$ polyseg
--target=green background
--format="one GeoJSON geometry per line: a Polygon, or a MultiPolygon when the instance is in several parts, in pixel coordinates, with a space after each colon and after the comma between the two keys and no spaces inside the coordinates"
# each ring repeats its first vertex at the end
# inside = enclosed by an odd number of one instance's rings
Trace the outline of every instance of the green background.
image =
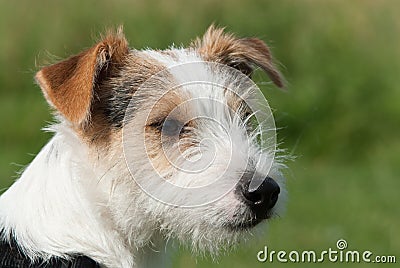
{"type": "MultiPolygon", "coordinates": [[[[191,39],[201,34],[213,21],[240,36],[257,36],[269,43],[288,81],[288,90],[284,92],[264,83],[259,83],[274,110],[279,130],[279,139],[288,153],[296,156],[296,161],[288,163],[287,182],[289,201],[286,215],[270,223],[268,232],[242,245],[238,249],[214,262],[207,258],[194,258],[183,248],[173,255],[174,267],[374,267],[396,267],[396,264],[333,264],[326,261],[322,264],[295,264],[257,263],[256,254],[266,245],[273,250],[312,250],[320,251],[335,247],[336,241],[341,238],[347,239],[349,249],[368,250],[380,255],[396,255],[400,262],[400,180],[400,89],[398,81],[400,74],[400,1],[243,1],[236,0],[202,1],[51,1],[0,1],[0,189],[7,187],[18,177],[16,172],[29,162],[51,136],[39,130],[52,120],[48,107],[33,79],[34,74],[46,59],[64,58],[92,45],[93,41],[106,27],[124,24],[126,34],[131,46],[139,49],[147,47],[165,48],[172,44],[188,44],[191,39]]],[[[256,81],[267,80],[265,75],[257,73],[256,81]]]]}

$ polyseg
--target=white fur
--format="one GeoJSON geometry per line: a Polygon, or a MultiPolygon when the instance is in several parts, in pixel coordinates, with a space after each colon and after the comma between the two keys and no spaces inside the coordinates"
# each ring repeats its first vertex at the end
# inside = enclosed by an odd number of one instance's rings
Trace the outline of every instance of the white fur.
{"type": "Polygon", "coordinates": [[[25,253],[33,259],[39,257],[48,258],[52,255],[64,257],[72,253],[81,252],[111,267],[131,267],[133,263],[131,253],[124,247],[124,240],[109,220],[108,213],[106,207],[110,190],[110,182],[103,180],[99,182],[95,173],[96,168],[88,158],[88,149],[69,128],[63,123],[54,128],[55,135],[30,164],[19,179],[0,198],[0,225],[5,227],[7,236],[13,234],[25,253]]]}

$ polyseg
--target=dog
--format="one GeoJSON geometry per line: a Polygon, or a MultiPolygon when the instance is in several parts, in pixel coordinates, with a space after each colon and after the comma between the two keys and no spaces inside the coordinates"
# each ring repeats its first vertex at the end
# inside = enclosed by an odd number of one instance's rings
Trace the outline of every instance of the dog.
{"type": "Polygon", "coordinates": [[[166,267],[169,253],[164,249],[171,239],[187,246],[196,254],[207,252],[215,256],[244,240],[264,222],[282,213],[286,194],[282,170],[285,166],[275,142],[275,125],[270,109],[250,77],[256,68],[263,70],[277,87],[284,87],[284,79],[274,64],[269,47],[259,38],[239,38],[212,24],[202,37],[196,39],[187,47],[171,47],[165,50],[138,50],[129,48],[121,27],[106,33],[96,45],[74,56],[41,69],[34,77],[49,104],[53,108],[57,122],[48,128],[54,135],[27,167],[17,181],[0,197],[1,267],[166,267]]]}

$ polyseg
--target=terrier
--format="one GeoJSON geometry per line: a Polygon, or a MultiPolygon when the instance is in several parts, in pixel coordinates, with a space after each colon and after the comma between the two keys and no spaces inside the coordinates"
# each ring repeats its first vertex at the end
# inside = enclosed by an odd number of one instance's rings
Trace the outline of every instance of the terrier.
{"type": "Polygon", "coordinates": [[[214,256],[243,240],[263,222],[281,213],[285,197],[283,167],[275,142],[275,124],[268,104],[250,77],[256,68],[263,69],[277,87],[284,87],[283,79],[273,62],[270,50],[264,42],[256,38],[239,38],[212,25],[202,37],[195,40],[186,48],[171,47],[165,50],[141,50],[129,49],[121,27],[108,33],[94,46],[61,62],[43,68],[34,76],[47,101],[54,110],[57,123],[47,128],[55,134],[24,171],[21,176],[0,198],[0,267],[164,267],[168,264],[165,248],[170,239],[189,246],[195,254],[207,252],[214,256]]]}

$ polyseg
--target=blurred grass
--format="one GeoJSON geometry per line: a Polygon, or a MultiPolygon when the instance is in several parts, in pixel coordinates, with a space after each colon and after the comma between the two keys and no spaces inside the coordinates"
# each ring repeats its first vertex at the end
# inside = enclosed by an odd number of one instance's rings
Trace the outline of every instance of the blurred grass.
{"type": "MultiPolygon", "coordinates": [[[[275,112],[280,138],[289,152],[299,157],[290,165],[287,184],[290,194],[287,215],[271,224],[267,236],[259,237],[216,263],[200,258],[195,260],[183,249],[174,256],[174,267],[263,267],[267,266],[330,267],[338,264],[262,264],[257,262],[255,254],[267,244],[271,249],[324,250],[334,246],[338,239],[345,238],[352,249],[368,249],[377,254],[393,254],[400,258],[400,215],[398,190],[400,186],[400,90],[398,83],[400,64],[400,3],[396,1],[310,1],[249,1],[229,0],[192,2],[180,0],[164,1],[12,1],[0,0],[0,189],[10,185],[21,165],[27,164],[46,142],[50,136],[40,131],[51,119],[48,107],[38,87],[34,85],[33,76],[39,65],[48,59],[47,52],[62,58],[90,46],[105,27],[123,24],[131,46],[138,48],[150,47],[165,48],[171,44],[187,44],[189,40],[202,33],[212,21],[242,36],[259,36],[269,43],[276,58],[281,62],[290,86],[286,93],[269,86],[261,86],[275,112]]],[[[341,264],[347,267],[377,267],[377,264],[341,264]]],[[[262,73],[255,78],[267,79],[262,73]]]]}

